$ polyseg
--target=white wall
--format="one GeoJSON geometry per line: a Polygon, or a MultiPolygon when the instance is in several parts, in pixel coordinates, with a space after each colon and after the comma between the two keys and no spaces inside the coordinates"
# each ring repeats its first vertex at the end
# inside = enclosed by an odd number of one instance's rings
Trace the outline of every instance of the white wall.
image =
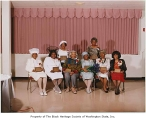
{"type": "Polygon", "coordinates": [[[1,0],[0,3],[0,74],[1,72],[1,46],[2,48],[1,43],[1,25],[2,27],[1,22],[1,8],[2,10],[1,5],[1,0]]]}
{"type": "MultiPolygon", "coordinates": [[[[127,69],[127,77],[145,77],[145,57],[144,53],[145,47],[145,32],[142,31],[145,26],[145,14],[143,10],[142,17],[140,20],[139,25],[139,55],[122,55],[122,58],[126,61],[127,69]]],[[[27,77],[28,75],[26,71],[25,72],[25,67],[27,59],[30,58],[30,54],[12,54],[12,72],[13,76],[18,77],[27,77]]],[[[39,56],[43,61],[44,59],[47,55],[48,54],[46,54],[40,54],[39,56]]],[[[111,55],[105,55],[109,58],[111,58],[111,55]]]]}
{"type": "Polygon", "coordinates": [[[10,1],[2,1],[2,73],[5,74],[11,74],[11,5],[10,1]]]}

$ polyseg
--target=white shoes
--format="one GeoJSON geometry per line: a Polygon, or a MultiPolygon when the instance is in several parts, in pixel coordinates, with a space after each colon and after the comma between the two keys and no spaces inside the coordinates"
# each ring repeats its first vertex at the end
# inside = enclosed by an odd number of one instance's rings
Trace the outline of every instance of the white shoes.
{"type": "Polygon", "coordinates": [[[47,95],[46,91],[43,92],[44,96],[48,96],[47,95]]]}
{"type": "Polygon", "coordinates": [[[92,92],[91,89],[87,89],[86,87],[86,92],[89,94],[92,92]]]}
{"type": "Polygon", "coordinates": [[[43,96],[44,95],[43,92],[40,92],[40,95],[43,96]]]}
{"type": "Polygon", "coordinates": [[[47,96],[47,95],[46,91],[41,90],[40,93],[41,96],[47,96]]]}
{"type": "Polygon", "coordinates": [[[57,93],[61,94],[61,91],[59,87],[57,86],[56,86],[53,88],[54,92],[59,92],[57,93]]]}

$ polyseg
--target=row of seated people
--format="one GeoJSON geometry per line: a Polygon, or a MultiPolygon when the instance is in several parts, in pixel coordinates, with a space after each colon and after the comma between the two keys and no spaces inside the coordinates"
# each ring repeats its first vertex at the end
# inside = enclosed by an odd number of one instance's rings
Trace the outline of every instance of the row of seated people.
{"type": "Polygon", "coordinates": [[[61,84],[63,77],[65,80],[65,84],[67,88],[66,93],[70,91],[70,90],[75,94],[77,93],[76,84],[77,79],[80,75],[81,76],[86,85],[86,91],[88,94],[92,92],[91,88],[91,84],[93,80],[95,74],[103,84],[103,88],[104,92],[108,93],[109,88],[107,82],[109,79],[108,77],[110,72],[111,76],[111,77],[115,86],[115,93],[116,95],[120,94],[120,92],[119,87],[121,82],[124,82],[125,76],[126,75],[125,71],[127,70],[125,62],[123,59],[120,59],[121,55],[119,51],[114,51],[112,54],[112,60],[105,58],[105,54],[106,54],[104,50],[100,50],[99,53],[100,57],[94,60],[90,59],[90,56],[87,51],[82,53],[82,58],[81,60],[77,58],[77,52],[75,51],[70,51],[68,57],[66,58],[61,59],[61,56],[57,57],[60,51],[56,52],[56,50],[50,50],[49,56],[45,58],[44,62],[42,64],[42,61],[38,59],[39,49],[35,48],[33,48],[29,50],[29,51],[31,55],[31,58],[27,60],[26,69],[29,73],[29,76],[34,77],[32,78],[38,82],[38,83],[40,95],[47,95],[46,91],[47,77],[48,76],[52,81],[54,85],[54,86],[53,90],[56,92],[61,94],[61,89],[60,91],[59,85],[61,84]],[[42,86],[42,82],[43,84],[43,89],[42,86]],[[71,87],[70,85],[71,82],[71,87]]]}

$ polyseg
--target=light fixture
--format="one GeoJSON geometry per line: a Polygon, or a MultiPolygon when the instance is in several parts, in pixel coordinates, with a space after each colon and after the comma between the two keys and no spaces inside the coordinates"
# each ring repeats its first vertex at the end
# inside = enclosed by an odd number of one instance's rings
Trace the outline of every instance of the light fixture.
{"type": "Polygon", "coordinates": [[[79,5],[83,5],[85,3],[83,2],[75,2],[75,4],[79,5]]]}

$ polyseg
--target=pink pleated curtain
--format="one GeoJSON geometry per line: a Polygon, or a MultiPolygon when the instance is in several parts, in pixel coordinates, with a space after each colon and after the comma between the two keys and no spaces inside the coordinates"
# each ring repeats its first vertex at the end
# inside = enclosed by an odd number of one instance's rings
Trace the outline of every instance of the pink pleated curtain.
{"type": "Polygon", "coordinates": [[[138,42],[139,24],[139,20],[142,14],[142,11],[137,9],[94,9],[60,8],[13,8],[12,11],[12,52],[16,54],[27,54],[29,49],[35,47],[40,49],[40,53],[46,54],[46,48],[50,46],[58,46],[61,40],[65,40],[69,43],[67,46],[68,50],[75,50],[79,53],[86,51],[87,47],[91,44],[90,41],[92,37],[96,37],[98,40],[98,46],[102,49],[106,50],[110,54],[115,50],[119,50],[123,54],[138,54],[138,42]]]}

